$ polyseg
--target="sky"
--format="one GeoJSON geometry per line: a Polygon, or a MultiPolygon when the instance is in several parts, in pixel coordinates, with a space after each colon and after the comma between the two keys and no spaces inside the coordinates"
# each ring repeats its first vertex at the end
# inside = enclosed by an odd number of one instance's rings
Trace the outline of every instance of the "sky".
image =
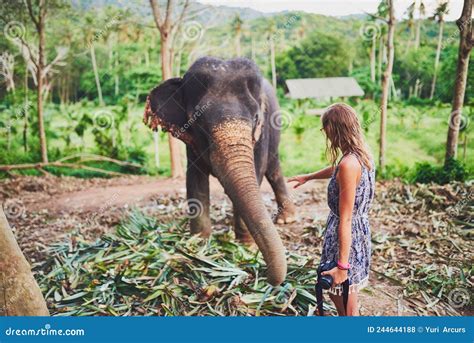
{"type": "MultiPolygon", "coordinates": [[[[374,13],[381,0],[285,0],[197,0],[202,3],[217,5],[223,5],[235,7],[247,7],[264,12],[277,12],[287,10],[295,10],[332,16],[340,16],[353,14],[374,13]]],[[[462,10],[463,0],[450,0],[450,12],[446,19],[450,21],[458,19],[462,10]]],[[[407,8],[414,0],[395,0],[395,13],[397,18],[403,17],[407,8]]],[[[428,17],[431,15],[438,1],[436,0],[424,0],[428,17]]]]}

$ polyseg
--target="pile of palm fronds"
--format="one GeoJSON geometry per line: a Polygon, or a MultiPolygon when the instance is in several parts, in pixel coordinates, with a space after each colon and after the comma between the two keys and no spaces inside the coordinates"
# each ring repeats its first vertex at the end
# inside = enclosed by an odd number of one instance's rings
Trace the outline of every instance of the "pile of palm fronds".
{"type": "Polygon", "coordinates": [[[61,315],[278,315],[306,315],[314,310],[315,299],[313,291],[316,274],[314,264],[311,259],[292,254],[288,256],[289,263],[288,278],[282,286],[273,288],[266,282],[265,269],[261,254],[236,243],[227,232],[217,233],[208,241],[189,234],[183,223],[158,224],[155,220],[134,211],[127,220],[118,226],[115,234],[107,234],[94,243],[86,242],[79,236],[71,236],[70,241],[53,245],[49,250],[50,258],[38,267],[40,284],[53,313],[61,315]]]}
{"type": "Polygon", "coordinates": [[[415,312],[420,315],[427,315],[431,314],[446,315],[472,314],[474,302],[472,295],[474,290],[474,216],[474,191],[472,183],[454,183],[446,185],[408,185],[400,183],[381,184],[378,190],[378,197],[374,205],[373,216],[379,219],[374,231],[384,228],[372,235],[374,272],[403,287],[404,298],[415,312]]]}

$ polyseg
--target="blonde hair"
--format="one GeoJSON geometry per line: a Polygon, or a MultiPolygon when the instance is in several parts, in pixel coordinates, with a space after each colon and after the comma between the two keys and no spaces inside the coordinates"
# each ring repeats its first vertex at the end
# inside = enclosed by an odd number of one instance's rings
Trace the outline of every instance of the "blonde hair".
{"type": "Polygon", "coordinates": [[[351,106],[343,103],[335,103],[327,108],[321,118],[323,129],[326,134],[326,154],[333,166],[336,165],[339,156],[342,152],[355,154],[358,158],[361,164],[370,170],[373,168],[372,157],[364,140],[361,126],[355,111],[351,106]]]}

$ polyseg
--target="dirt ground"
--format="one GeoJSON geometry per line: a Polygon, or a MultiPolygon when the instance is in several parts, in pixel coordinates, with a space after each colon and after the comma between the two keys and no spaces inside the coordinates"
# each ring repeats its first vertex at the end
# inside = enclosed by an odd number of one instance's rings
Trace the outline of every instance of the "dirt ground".
{"type": "MultiPolygon", "coordinates": [[[[2,181],[0,185],[0,199],[21,247],[32,264],[42,260],[45,248],[52,243],[63,239],[71,232],[79,233],[90,239],[95,239],[118,223],[127,211],[136,208],[153,213],[153,210],[170,202],[184,201],[186,192],[184,179],[153,178],[146,176],[133,176],[108,179],[82,179],[48,176],[46,177],[24,177],[2,181]]],[[[321,235],[328,210],[326,203],[326,182],[312,182],[290,192],[298,208],[298,219],[296,223],[277,226],[279,231],[288,249],[301,255],[316,254],[320,253],[321,235]]],[[[361,315],[388,316],[415,315],[418,314],[403,296],[403,288],[400,283],[372,271],[369,286],[360,293],[361,315]]],[[[220,184],[214,177],[211,181],[211,202],[213,206],[211,217],[216,228],[220,226],[230,226],[232,207],[220,184]]],[[[387,236],[394,234],[382,217],[372,216],[371,221],[372,233],[387,236]]],[[[265,181],[262,185],[263,198],[270,211],[276,211],[273,194],[269,185],[265,181]]],[[[383,270],[384,259],[373,258],[372,270],[383,270]]],[[[436,314],[428,310],[427,314],[436,314]]]]}

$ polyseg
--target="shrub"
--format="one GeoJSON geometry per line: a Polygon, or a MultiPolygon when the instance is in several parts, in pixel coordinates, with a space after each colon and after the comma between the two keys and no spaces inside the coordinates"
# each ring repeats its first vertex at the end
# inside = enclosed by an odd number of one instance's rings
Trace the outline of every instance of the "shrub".
{"type": "Polygon", "coordinates": [[[443,166],[434,166],[428,163],[420,163],[416,165],[412,181],[416,183],[428,183],[433,182],[439,184],[444,184],[448,183],[452,181],[460,181],[462,182],[467,180],[469,176],[469,172],[465,165],[459,161],[455,159],[451,159],[443,166]]]}

